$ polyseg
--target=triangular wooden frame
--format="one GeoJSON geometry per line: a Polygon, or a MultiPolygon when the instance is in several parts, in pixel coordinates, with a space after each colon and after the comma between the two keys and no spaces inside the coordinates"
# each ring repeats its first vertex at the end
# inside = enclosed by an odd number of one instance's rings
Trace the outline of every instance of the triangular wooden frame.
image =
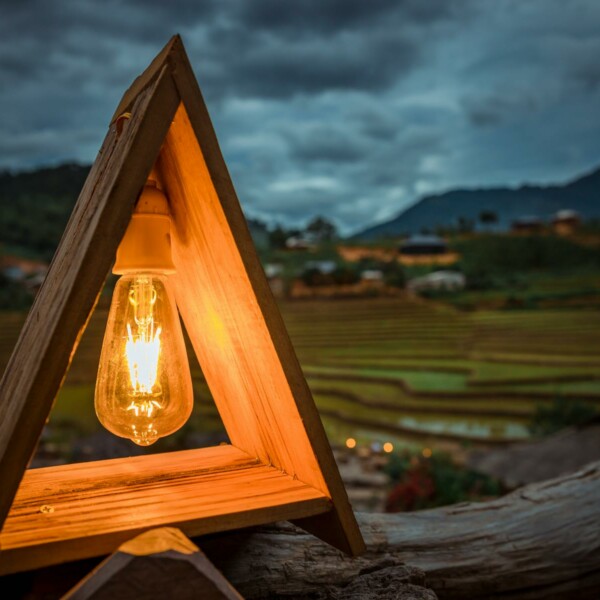
{"type": "Polygon", "coordinates": [[[127,539],[153,526],[174,525],[193,535],[288,519],[349,554],[360,554],[365,547],[317,411],[259,261],[199,89],[179,36],[175,36],[125,93],[77,203],[45,281],[28,316],[0,386],[0,526],[0,574],[109,553],[127,539]],[[140,191],[154,166],[169,199],[173,216],[172,248],[176,266],[175,291],[178,306],[232,444],[213,448],[31,470],[26,469],[85,326],[93,310],[140,191]],[[132,116],[117,129],[118,117],[128,111],[132,116]]]}

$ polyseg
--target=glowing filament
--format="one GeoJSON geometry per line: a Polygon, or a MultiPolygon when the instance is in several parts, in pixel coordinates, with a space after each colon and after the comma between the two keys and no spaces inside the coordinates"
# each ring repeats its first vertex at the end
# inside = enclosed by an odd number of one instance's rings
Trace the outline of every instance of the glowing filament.
{"type": "Polygon", "coordinates": [[[132,388],[135,395],[152,395],[157,378],[158,366],[160,351],[160,338],[161,328],[159,327],[153,337],[150,331],[142,330],[135,340],[132,332],[131,325],[127,323],[128,339],[126,345],[126,354],[132,388]]]}

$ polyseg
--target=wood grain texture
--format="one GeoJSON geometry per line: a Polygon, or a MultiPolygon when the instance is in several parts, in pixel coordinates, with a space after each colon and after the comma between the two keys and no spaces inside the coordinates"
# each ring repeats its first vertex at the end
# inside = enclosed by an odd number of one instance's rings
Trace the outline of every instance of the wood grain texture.
{"type": "Polygon", "coordinates": [[[171,71],[170,61],[172,60],[172,55],[176,52],[178,47],[182,45],[182,41],[180,35],[174,35],[152,61],[150,65],[133,82],[123,95],[121,100],[111,119],[111,124],[115,122],[124,112],[129,112],[140,94],[145,91],[147,87],[153,83],[166,66],[169,71],[171,71]]]}
{"type": "MultiPolygon", "coordinates": [[[[274,483],[281,504],[274,503],[272,491],[267,490],[268,504],[250,504],[247,522],[238,505],[229,506],[229,516],[220,511],[228,502],[185,506],[185,518],[174,494],[174,513],[162,505],[154,520],[134,502],[121,504],[121,514],[110,500],[113,490],[109,472],[100,467],[89,473],[96,480],[80,489],[83,499],[69,498],[68,521],[31,512],[32,501],[40,505],[42,495],[33,491],[42,474],[28,474],[0,539],[4,560],[0,569],[23,568],[49,560],[69,560],[111,551],[116,543],[145,527],[175,523],[181,517],[194,534],[279,519],[296,519],[321,538],[349,553],[359,553],[365,548],[314,403],[257,256],[207,112],[180,38],[176,36],[126,93],[116,113],[127,110],[133,113],[119,136],[113,124],[79,198],[45,282],[28,317],[0,387],[0,523],[4,522],[18,485],[44,425],[131,215],[137,196],[154,165],[170,200],[174,219],[173,254],[179,271],[174,280],[178,305],[230,437],[241,450],[261,463],[252,469],[274,483]],[[76,515],[109,504],[110,521],[86,538],[83,521],[76,515]],[[31,529],[52,523],[43,551],[31,529]],[[285,494],[302,489],[301,496],[290,500],[285,494]],[[86,496],[86,490],[98,490],[98,496],[86,496]]],[[[48,479],[46,491],[53,500],[67,488],[53,488],[48,479]]],[[[49,472],[61,485],[68,468],[49,472]]],[[[222,485],[232,487],[224,471],[222,485]]]]}
{"type": "Polygon", "coordinates": [[[4,521],[22,475],[35,448],[82,332],[92,311],[132,212],[135,201],[154,162],[179,101],[170,73],[165,68],[154,83],[138,95],[133,107],[133,115],[118,138],[114,127],[110,128],[69,221],[44,283],[33,304],[0,385],[0,524],[4,521]]]}
{"type": "Polygon", "coordinates": [[[197,547],[176,528],[160,528],[142,534],[120,547],[118,551],[109,557],[73,589],[63,596],[62,600],[155,600],[159,595],[167,595],[178,600],[242,600],[242,597],[210,562],[201,550],[197,547]],[[143,550],[132,554],[129,550],[132,546],[143,550]],[[177,538],[177,544],[171,548],[171,541],[177,538]]]}
{"type": "Polygon", "coordinates": [[[199,88],[182,44],[175,43],[170,56],[173,66],[173,74],[182,102],[165,141],[158,165],[174,214],[175,232],[173,237],[174,259],[179,272],[175,278],[177,302],[200,363],[227,430],[234,444],[321,490],[332,498],[335,509],[330,516],[302,521],[301,525],[346,552],[359,555],[365,548],[317,410],[258,257],[199,88]]]}
{"type": "Polygon", "coordinates": [[[228,533],[203,543],[203,549],[211,560],[246,598],[291,598],[316,596],[323,585],[339,585],[344,589],[362,573],[374,573],[386,566],[407,564],[424,571],[428,585],[441,599],[454,600],[598,600],[600,585],[600,462],[595,462],[578,471],[550,480],[525,486],[503,497],[485,502],[467,503],[416,512],[391,514],[361,513],[357,516],[367,544],[367,553],[356,559],[350,559],[305,533],[286,524],[279,524],[242,532],[228,533]]]}
{"type": "Polygon", "coordinates": [[[188,535],[198,535],[264,523],[276,520],[302,517],[329,511],[332,503],[324,494],[277,469],[263,464],[254,457],[232,446],[211,448],[30,470],[26,473],[0,536],[0,575],[108,553],[134,535],[151,528],[169,524],[178,526],[188,535]]]}

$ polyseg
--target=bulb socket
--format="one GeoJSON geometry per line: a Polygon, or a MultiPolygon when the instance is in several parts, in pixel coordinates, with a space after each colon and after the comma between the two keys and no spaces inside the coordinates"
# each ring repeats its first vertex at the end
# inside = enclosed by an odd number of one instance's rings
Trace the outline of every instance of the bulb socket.
{"type": "Polygon", "coordinates": [[[170,237],[170,229],[171,223],[169,207],[167,199],[163,192],[159,190],[153,182],[148,182],[142,191],[125,234],[117,250],[116,260],[113,270],[113,274],[122,275],[135,272],[152,272],[168,274],[175,273],[175,266],[172,260],[170,237]]]}

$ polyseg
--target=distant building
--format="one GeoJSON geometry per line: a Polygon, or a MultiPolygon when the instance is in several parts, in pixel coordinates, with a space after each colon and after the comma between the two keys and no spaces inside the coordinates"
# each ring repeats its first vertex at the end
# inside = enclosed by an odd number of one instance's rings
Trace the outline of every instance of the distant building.
{"type": "Polygon", "coordinates": [[[361,280],[371,282],[382,282],[384,278],[384,274],[381,270],[373,269],[368,269],[361,271],[360,276],[361,280]]]}
{"type": "Polygon", "coordinates": [[[337,268],[337,262],[330,260],[313,260],[307,261],[304,265],[304,270],[305,272],[314,270],[318,271],[322,274],[327,275],[332,274],[337,268]]]}
{"type": "Polygon", "coordinates": [[[21,267],[17,265],[12,265],[4,268],[2,272],[5,278],[11,281],[15,282],[24,281],[27,275],[21,267]]]}
{"type": "Polygon", "coordinates": [[[283,265],[278,263],[268,263],[264,265],[264,270],[271,290],[276,298],[283,298],[285,295],[285,281],[283,277],[283,265]]]}
{"type": "Polygon", "coordinates": [[[268,279],[276,277],[280,277],[283,273],[283,265],[278,263],[267,263],[264,267],[265,273],[268,279]]]}
{"type": "Polygon", "coordinates": [[[375,269],[364,269],[360,274],[360,279],[358,284],[364,291],[364,293],[373,292],[379,293],[381,291],[386,287],[383,270],[375,269]]]}
{"type": "Polygon", "coordinates": [[[34,278],[38,281],[43,281],[49,269],[48,265],[42,262],[29,260],[14,256],[7,256],[0,257],[0,271],[5,278],[15,282],[21,282],[25,283],[29,278],[34,278]]]}
{"type": "Polygon", "coordinates": [[[412,279],[407,284],[407,289],[414,292],[431,291],[459,291],[465,288],[466,284],[466,277],[461,273],[456,271],[444,270],[433,272],[424,276],[412,279]]]}
{"type": "Polygon", "coordinates": [[[554,231],[559,235],[572,235],[580,227],[582,219],[579,213],[573,210],[568,209],[564,209],[559,211],[553,216],[552,223],[554,231]]]}
{"type": "Polygon", "coordinates": [[[448,252],[448,247],[446,241],[439,237],[434,235],[413,235],[403,242],[400,246],[399,250],[401,255],[439,255],[448,252]]]}
{"type": "Polygon", "coordinates": [[[303,251],[312,250],[316,249],[318,242],[317,237],[313,234],[309,232],[304,233],[296,236],[292,236],[287,239],[285,243],[286,249],[290,250],[303,251]]]}
{"type": "Polygon", "coordinates": [[[456,263],[460,258],[458,253],[449,250],[448,246],[445,240],[440,237],[433,235],[413,235],[400,244],[399,249],[398,262],[406,266],[419,265],[450,265],[456,263]]]}
{"type": "Polygon", "coordinates": [[[531,215],[520,217],[514,220],[511,225],[511,229],[513,233],[528,234],[534,234],[539,233],[543,230],[544,224],[541,218],[531,215]]]}

